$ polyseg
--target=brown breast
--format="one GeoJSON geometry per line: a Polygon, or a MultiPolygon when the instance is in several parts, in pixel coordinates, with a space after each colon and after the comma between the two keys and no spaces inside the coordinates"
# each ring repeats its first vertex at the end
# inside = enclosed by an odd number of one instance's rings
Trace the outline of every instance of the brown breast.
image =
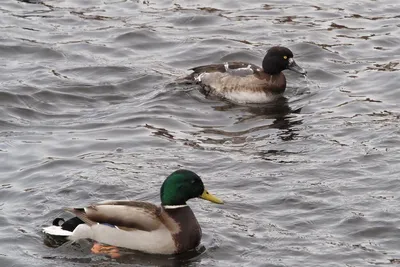
{"type": "Polygon", "coordinates": [[[286,87],[286,80],[285,76],[281,71],[279,74],[273,75],[268,74],[262,71],[258,72],[255,72],[254,77],[264,82],[264,91],[268,91],[273,93],[276,94],[281,94],[285,91],[286,87]]]}
{"type": "Polygon", "coordinates": [[[199,245],[201,240],[202,233],[201,228],[193,212],[189,206],[175,209],[163,209],[163,221],[167,227],[171,232],[177,248],[176,253],[181,253],[193,249],[199,245]]]}

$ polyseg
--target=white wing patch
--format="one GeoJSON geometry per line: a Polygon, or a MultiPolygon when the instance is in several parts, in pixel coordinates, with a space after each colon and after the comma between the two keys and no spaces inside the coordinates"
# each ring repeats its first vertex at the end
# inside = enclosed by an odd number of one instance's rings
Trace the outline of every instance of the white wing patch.
{"type": "Polygon", "coordinates": [[[225,71],[228,72],[229,72],[230,68],[229,70],[229,63],[227,62],[224,63],[225,71]]]}
{"type": "Polygon", "coordinates": [[[207,73],[205,72],[203,73],[201,73],[194,78],[196,80],[194,81],[201,82],[203,78],[207,73]]]}
{"type": "Polygon", "coordinates": [[[241,68],[231,69],[229,68],[229,64],[227,61],[224,65],[226,72],[232,75],[239,76],[245,76],[254,74],[254,71],[252,69],[250,64],[245,67],[241,68]]]}
{"type": "MultiPolygon", "coordinates": [[[[249,63],[246,67],[231,69],[228,62],[225,62],[223,65],[225,69],[225,73],[235,76],[243,77],[246,76],[254,74],[251,63],[250,65],[249,63]]],[[[198,75],[194,77],[194,80],[198,82],[203,82],[208,78],[209,74],[213,74],[212,73],[204,72],[203,73],[199,73],[198,75]]],[[[260,69],[257,69],[257,71],[260,71],[260,69]]]]}

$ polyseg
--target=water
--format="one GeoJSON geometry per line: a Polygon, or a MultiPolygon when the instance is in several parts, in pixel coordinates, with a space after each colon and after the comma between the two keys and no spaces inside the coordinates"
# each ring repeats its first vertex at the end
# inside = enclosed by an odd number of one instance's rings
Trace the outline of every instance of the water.
{"type": "Polygon", "coordinates": [[[160,1],[3,0],[0,5],[0,161],[0,266],[201,266],[391,266],[399,262],[400,219],[399,136],[400,5],[395,1],[270,1],[266,4],[254,1],[160,1]],[[178,257],[160,257],[128,252],[119,260],[89,254],[90,243],[86,241],[54,248],[45,245],[40,229],[50,224],[54,217],[69,216],[61,209],[66,206],[80,206],[107,199],[136,199],[159,203],[158,190],[166,175],[179,168],[187,168],[199,173],[210,191],[226,201],[224,207],[194,199],[190,203],[203,229],[202,244],[197,251],[178,257]],[[274,45],[285,45],[294,52],[297,63],[308,71],[307,79],[291,72],[285,72],[288,82],[286,98],[275,105],[238,106],[219,99],[204,97],[197,86],[177,83],[177,79],[189,73],[186,69],[202,64],[242,59],[259,65],[267,49],[274,45]]]}

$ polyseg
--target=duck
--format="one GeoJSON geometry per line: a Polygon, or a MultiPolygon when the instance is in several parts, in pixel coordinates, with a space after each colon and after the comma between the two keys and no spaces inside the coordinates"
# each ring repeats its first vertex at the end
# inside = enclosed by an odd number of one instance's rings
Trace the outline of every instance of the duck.
{"type": "Polygon", "coordinates": [[[228,62],[221,64],[213,64],[200,66],[188,69],[193,72],[184,79],[189,80],[201,85],[207,95],[211,94],[219,96],[236,103],[242,104],[251,103],[259,104],[273,101],[282,97],[286,87],[286,79],[282,71],[287,69],[306,76],[307,71],[295,63],[293,52],[289,49],[281,46],[274,46],[269,49],[262,62],[262,68],[254,64],[243,62],[228,62]]]}
{"type": "Polygon", "coordinates": [[[224,202],[206,190],[202,180],[196,173],[189,170],[180,169],[175,171],[166,178],[161,186],[160,193],[161,205],[156,205],[148,202],[124,200],[115,200],[105,201],[82,208],[66,208],[75,216],[66,221],[62,218],[54,218],[53,225],[43,228],[44,233],[53,237],[64,237],[68,240],[76,241],[80,239],[90,239],[97,242],[92,249],[93,253],[98,243],[125,248],[151,254],[160,254],[169,255],[182,253],[194,249],[200,244],[202,233],[201,228],[192,210],[187,203],[188,199],[199,198],[222,205],[224,202]]]}

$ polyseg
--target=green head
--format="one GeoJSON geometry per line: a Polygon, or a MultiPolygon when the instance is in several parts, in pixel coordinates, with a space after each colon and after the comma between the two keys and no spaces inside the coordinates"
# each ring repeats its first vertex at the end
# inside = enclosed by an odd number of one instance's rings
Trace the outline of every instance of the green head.
{"type": "Polygon", "coordinates": [[[170,205],[182,205],[186,204],[186,201],[190,199],[199,197],[210,201],[215,203],[222,204],[223,202],[214,196],[209,193],[205,188],[203,183],[200,177],[195,173],[191,171],[187,170],[177,170],[168,176],[161,187],[160,194],[161,201],[163,206],[170,205]]]}

